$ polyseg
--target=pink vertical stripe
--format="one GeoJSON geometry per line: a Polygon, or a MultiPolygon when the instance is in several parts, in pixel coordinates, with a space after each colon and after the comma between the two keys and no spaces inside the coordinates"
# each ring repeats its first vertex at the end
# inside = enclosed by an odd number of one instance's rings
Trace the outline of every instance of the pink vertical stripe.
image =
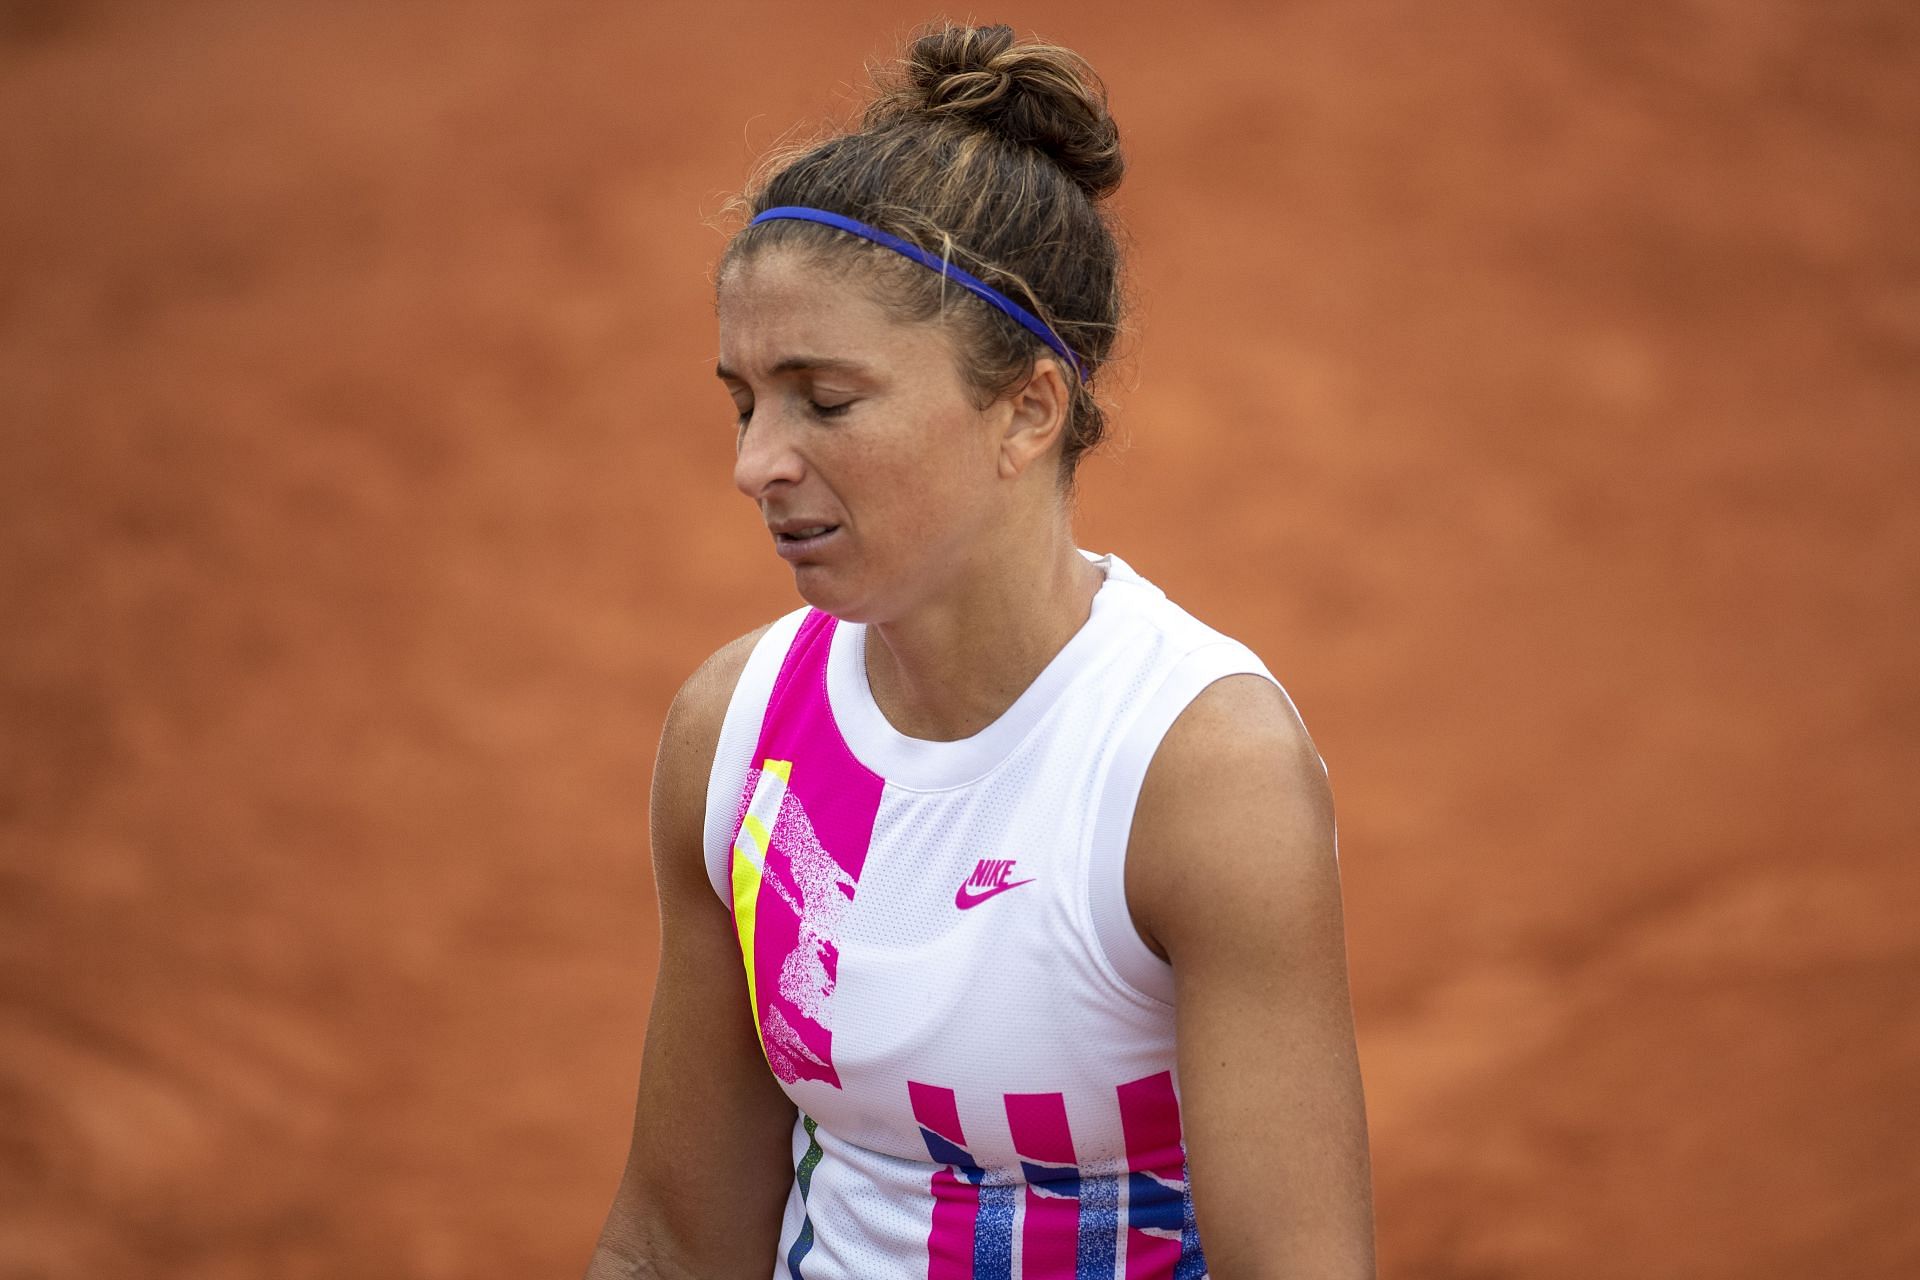
{"type": "Polygon", "coordinates": [[[931,1177],[930,1191],[933,1201],[928,1246],[928,1280],[972,1280],[976,1229],[980,1205],[979,1185],[960,1177],[946,1164],[937,1144],[944,1143],[964,1155],[965,1140],[958,1116],[954,1091],[909,1080],[908,1089],[915,1120],[938,1140],[928,1142],[930,1154],[939,1166],[931,1177]]]}
{"type": "Polygon", "coordinates": [[[1006,1094],[1004,1099],[1016,1152],[1025,1158],[1056,1165],[1075,1165],[1076,1158],[1062,1093],[1006,1094]]]}
{"type": "Polygon", "coordinates": [[[800,626],[776,682],[757,749],[755,764],[769,757],[793,761],[795,775],[790,793],[798,793],[819,837],[847,873],[857,881],[870,845],[873,822],[884,781],[862,765],[850,751],[833,718],[826,691],[826,662],[837,623],[833,616],[812,610],[800,626]]]}
{"type": "Polygon", "coordinates": [[[964,1148],[965,1138],[958,1115],[956,1094],[953,1090],[909,1080],[908,1088],[912,1111],[917,1122],[954,1145],[964,1148]]]}
{"type": "MultiPolygon", "coordinates": [[[[1143,1176],[1172,1187],[1184,1187],[1184,1154],[1178,1101],[1170,1071],[1116,1086],[1130,1173],[1130,1197],[1137,1194],[1143,1176]]],[[[1165,1280],[1172,1275],[1181,1257],[1182,1245],[1177,1224],[1170,1235],[1146,1232],[1134,1225],[1136,1218],[1130,1210],[1126,1240],[1126,1280],[1165,1280]]]]}
{"type": "Polygon", "coordinates": [[[942,1166],[931,1177],[931,1193],[933,1197],[932,1219],[928,1242],[928,1280],[972,1280],[975,1245],[975,1228],[979,1211],[979,1188],[955,1175],[949,1168],[942,1166]]]}
{"type": "Polygon", "coordinates": [[[1155,1075],[1116,1086],[1130,1168],[1136,1170],[1170,1171],[1177,1181],[1182,1163],[1180,1111],[1170,1072],[1164,1071],[1155,1075]]]}
{"type": "Polygon", "coordinates": [[[1079,1192],[1077,1163],[1062,1093],[1003,1095],[1013,1143],[1023,1160],[1061,1168],[1061,1179],[1052,1184],[1031,1181],[1034,1170],[1030,1170],[1025,1197],[1026,1209],[1022,1231],[1022,1276],[1027,1280],[1074,1280],[1078,1259],[1079,1192]]]}
{"type": "Polygon", "coordinates": [[[754,957],[759,1022],[771,1065],[783,1081],[819,1080],[838,1088],[841,1084],[832,1063],[830,1027],[820,1013],[838,980],[839,940],[828,923],[844,914],[836,894],[851,902],[868,852],[884,782],[858,762],[839,733],[826,697],[826,663],[837,620],[814,610],[801,623],[774,684],[755,751],[756,768],[769,759],[791,762],[787,796],[772,830],[756,913],[754,957]],[[798,951],[806,963],[789,963],[798,951]]]}

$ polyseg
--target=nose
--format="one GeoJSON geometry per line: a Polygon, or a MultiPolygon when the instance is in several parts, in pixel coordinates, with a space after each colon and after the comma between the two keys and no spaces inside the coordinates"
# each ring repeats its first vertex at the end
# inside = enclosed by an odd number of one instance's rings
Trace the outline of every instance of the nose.
{"type": "Polygon", "coordinates": [[[806,469],[789,433],[773,411],[756,411],[739,435],[733,476],[737,489],[758,503],[779,483],[797,484],[806,469]]]}

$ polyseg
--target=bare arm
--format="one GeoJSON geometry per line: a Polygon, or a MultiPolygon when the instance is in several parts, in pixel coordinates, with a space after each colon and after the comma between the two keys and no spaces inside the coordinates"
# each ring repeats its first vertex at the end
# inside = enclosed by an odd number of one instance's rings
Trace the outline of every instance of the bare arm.
{"type": "Polygon", "coordinates": [[[1259,676],[1231,676],[1198,696],[1164,738],[1143,784],[1128,855],[1127,894],[1143,938],[1173,963],[1183,1119],[1198,1227],[1215,1280],[1263,1280],[1270,1277],[1369,1280],[1375,1275],[1370,1173],[1364,1104],[1348,984],[1331,796],[1313,746],[1282,694],[1259,676]]]}
{"type": "Polygon", "coordinates": [[[654,775],[650,823],[661,916],[661,959],[643,1057],[628,1163],[586,1275],[587,1280],[749,1280],[764,1280],[773,1268],[782,1211],[793,1175],[789,1143],[796,1112],[764,1063],[753,1024],[739,945],[728,910],[714,893],[705,873],[702,838],[706,786],[726,706],[758,631],[722,649],[684,685],[667,716],[654,775]]]}

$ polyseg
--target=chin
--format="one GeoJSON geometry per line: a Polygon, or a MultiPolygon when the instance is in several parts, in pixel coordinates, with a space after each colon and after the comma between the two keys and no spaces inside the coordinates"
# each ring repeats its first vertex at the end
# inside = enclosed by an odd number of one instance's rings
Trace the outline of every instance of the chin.
{"type": "Polygon", "coordinates": [[[892,615],[869,585],[850,580],[848,576],[823,566],[804,564],[794,566],[795,588],[807,604],[844,622],[864,624],[887,620],[892,615]]]}
{"type": "Polygon", "coordinates": [[[799,564],[793,568],[796,590],[807,604],[842,621],[851,622],[864,622],[863,595],[841,575],[818,565],[799,564]]]}

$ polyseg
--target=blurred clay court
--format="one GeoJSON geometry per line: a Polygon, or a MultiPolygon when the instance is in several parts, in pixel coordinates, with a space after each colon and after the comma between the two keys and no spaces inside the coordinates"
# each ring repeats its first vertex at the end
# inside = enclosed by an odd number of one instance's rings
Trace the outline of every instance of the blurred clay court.
{"type": "MultiPolygon", "coordinates": [[[[940,11],[875,1],[847,5],[0,0],[0,1277],[577,1277],[619,1178],[655,954],[645,795],[659,721],[676,684],[714,647],[798,602],[748,503],[730,488],[731,406],[712,378],[714,217],[767,144],[853,105],[864,64],[940,11]]],[[[1914,1277],[1920,1255],[1920,10],[1899,0],[1159,5],[1044,1],[969,14],[1073,45],[1106,76],[1133,166],[1118,205],[1136,247],[1134,353],[1108,381],[1124,443],[1084,472],[1082,545],[1118,552],[1200,617],[1252,644],[1289,687],[1332,768],[1385,1275],[1429,1280],[1914,1277]]]]}

